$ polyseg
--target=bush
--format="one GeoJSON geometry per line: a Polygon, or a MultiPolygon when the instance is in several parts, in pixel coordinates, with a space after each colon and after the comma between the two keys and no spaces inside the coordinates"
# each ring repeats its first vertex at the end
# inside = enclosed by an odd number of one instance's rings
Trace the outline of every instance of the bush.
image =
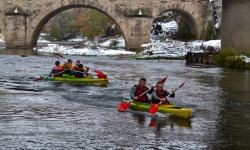
{"type": "Polygon", "coordinates": [[[214,56],[213,59],[214,60],[216,65],[223,67],[226,67],[234,69],[249,69],[250,63],[246,63],[244,60],[244,57],[240,57],[243,56],[241,55],[249,57],[250,55],[250,53],[245,51],[244,48],[241,48],[240,50],[236,47],[229,47],[231,48],[227,48],[220,51],[219,54],[214,56]]]}

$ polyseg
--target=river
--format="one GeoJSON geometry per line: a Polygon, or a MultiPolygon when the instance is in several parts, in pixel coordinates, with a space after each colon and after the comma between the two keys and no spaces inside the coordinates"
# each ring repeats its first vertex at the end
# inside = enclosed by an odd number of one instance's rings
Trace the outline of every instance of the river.
{"type": "Polygon", "coordinates": [[[1,61],[0,84],[0,149],[51,149],[55,150],[70,149],[84,149],[89,150],[100,149],[119,149],[123,150],[134,149],[144,150],[149,149],[164,149],[192,150],[205,149],[211,150],[218,149],[250,149],[250,125],[250,71],[234,70],[216,67],[205,68],[186,66],[184,60],[134,60],[127,57],[98,57],[64,56],[69,59],[84,61],[84,65],[93,69],[97,69],[107,74],[110,81],[107,86],[88,85],[76,83],[67,83],[47,81],[32,81],[41,75],[48,74],[57,58],[50,54],[37,54],[30,50],[4,50],[0,56],[1,61]],[[193,117],[189,119],[181,119],[158,113],[151,115],[150,113],[134,111],[129,109],[124,112],[117,111],[117,107],[123,98],[129,98],[130,88],[142,77],[147,77],[147,86],[154,84],[166,76],[168,77],[163,88],[169,91],[186,81],[185,85],[176,92],[176,97],[169,100],[181,107],[193,109],[193,117]]]}

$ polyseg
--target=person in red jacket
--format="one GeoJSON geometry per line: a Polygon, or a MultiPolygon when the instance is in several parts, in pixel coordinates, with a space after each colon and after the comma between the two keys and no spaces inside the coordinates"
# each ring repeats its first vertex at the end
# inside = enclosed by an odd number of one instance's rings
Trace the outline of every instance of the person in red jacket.
{"type": "Polygon", "coordinates": [[[73,72],[75,73],[75,78],[83,78],[86,74],[85,70],[83,69],[83,65],[81,64],[79,64],[77,68],[77,70],[76,68],[73,72]]]}
{"type": "Polygon", "coordinates": [[[49,75],[51,78],[52,76],[59,77],[63,77],[63,74],[64,70],[60,65],[60,61],[56,61],[55,64],[56,66],[52,68],[52,69],[49,75]]]}
{"type": "Polygon", "coordinates": [[[144,78],[142,78],[140,79],[138,84],[133,86],[131,89],[131,90],[130,94],[131,98],[132,99],[139,102],[150,103],[151,103],[148,98],[147,93],[151,94],[154,90],[154,86],[153,85],[151,89],[149,89],[146,85],[145,87],[146,81],[146,79],[144,78]]]}
{"type": "MultiPolygon", "coordinates": [[[[164,90],[163,89],[163,82],[159,81],[160,82],[157,82],[156,86],[156,90],[152,92],[152,103],[161,103],[159,102],[163,101],[163,104],[169,104],[169,102],[166,98],[170,93],[164,90]]],[[[173,92],[169,97],[173,97],[171,98],[175,97],[175,89],[172,89],[172,93],[173,92]]]]}

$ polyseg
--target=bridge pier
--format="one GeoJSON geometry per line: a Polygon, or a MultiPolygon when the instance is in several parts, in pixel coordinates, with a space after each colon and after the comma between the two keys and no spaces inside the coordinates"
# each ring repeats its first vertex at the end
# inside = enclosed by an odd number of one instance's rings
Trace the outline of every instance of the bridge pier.
{"type": "Polygon", "coordinates": [[[249,52],[250,52],[250,44],[249,40],[250,36],[250,19],[248,15],[249,13],[250,15],[250,1],[248,0],[243,0],[239,1],[235,0],[223,0],[222,3],[222,28],[222,34],[221,38],[222,42],[222,46],[221,44],[222,49],[230,47],[234,47],[243,48],[249,52]]]}
{"type": "Polygon", "coordinates": [[[6,30],[8,34],[6,35],[5,40],[6,44],[6,48],[30,48],[30,47],[27,43],[27,16],[29,16],[30,15],[21,8],[17,6],[15,7],[13,7],[10,11],[5,14],[6,16],[6,30]]]}
{"type": "Polygon", "coordinates": [[[126,25],[126,29],[123,29],[124,33],[124,37],[126,41],[127,50],[130,50],[135,51],[139,49],[142,44],[149,43],[150,41],[150,33],[151,25],[153,21],[153,18],[135,17],[129,17],[126,22],[127,26],[126,25]]]}

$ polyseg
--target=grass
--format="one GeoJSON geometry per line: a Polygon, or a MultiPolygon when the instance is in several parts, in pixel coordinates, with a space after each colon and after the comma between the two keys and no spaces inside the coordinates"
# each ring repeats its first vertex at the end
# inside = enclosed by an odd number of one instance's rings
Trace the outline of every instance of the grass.
{"type": "Polygon", "coordinates": [[[218,66],[231,68],[234,69],[250,69],[250,63],[245,62],[243,57],[239,57],[243,55],[244,56],[250,57],[250,52],[248,52],[244,49],[246,48],[229,47],[229,48],[224,49],[219,52],[219,54],[214,56],[213,59],[214,60],[216,65],[218,66]]]}

